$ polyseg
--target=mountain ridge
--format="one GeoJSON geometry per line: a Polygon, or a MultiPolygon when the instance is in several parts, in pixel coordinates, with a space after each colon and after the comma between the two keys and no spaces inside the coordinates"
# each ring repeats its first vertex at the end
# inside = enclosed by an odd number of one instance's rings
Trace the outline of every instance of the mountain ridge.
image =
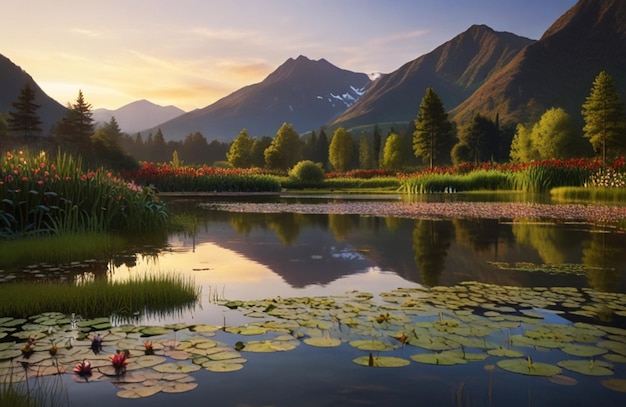
{"type": "Polygon", "coordinates": [[[163,122],[179,116],[185,113],[185,111],[173,105],[161,106],[144,99],[142,99],[127,104],[117,109],[110,110],[102,108],[94,109],[92,117],[97,124],[102,124],[110,121],[111,117],[115,117],[119,127],[124,132],[130,134],[138,132],[147,128],[156,126],[163,122]]]}

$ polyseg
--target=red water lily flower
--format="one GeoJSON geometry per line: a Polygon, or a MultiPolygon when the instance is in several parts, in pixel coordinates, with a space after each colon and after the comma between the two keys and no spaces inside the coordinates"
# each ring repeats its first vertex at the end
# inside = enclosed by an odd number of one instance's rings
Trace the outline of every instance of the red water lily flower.
{"type": "Polygon", "coordinates": [[[81,376],[90,376],[92,370],[91,363],[85,360],[84,360],[80,363],[79,363],[74,367],[73,372],[81,376]]]}
{"type": "Polygon", "coordinates": [[[120,369],[124,369],[128,364],[127,358],[127,354],[123,352],[116,354],[110,358],[113,366],[116,370],[120,369]]]}

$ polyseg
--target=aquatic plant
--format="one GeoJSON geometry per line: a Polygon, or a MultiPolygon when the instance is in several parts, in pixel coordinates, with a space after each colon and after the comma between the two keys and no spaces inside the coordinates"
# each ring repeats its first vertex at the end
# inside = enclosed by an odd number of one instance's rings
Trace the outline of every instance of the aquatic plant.
{"type": "Polygon", "coordinates": [[[73,368],[73,373],[83,377],[87,377],[91,375],[92,373],[92,367],[90,362],[84,359],[73,368]]]}

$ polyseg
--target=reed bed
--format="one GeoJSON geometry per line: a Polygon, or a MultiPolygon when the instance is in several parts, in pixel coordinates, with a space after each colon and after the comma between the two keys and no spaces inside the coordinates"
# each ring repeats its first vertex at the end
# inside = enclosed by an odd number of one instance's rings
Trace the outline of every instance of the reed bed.
{"type": "Polygon", "coordinates": [[[97,280],[74,284],[68,283],[52,283],[20,282],[0,284],[0,315],[23,318],[45,312],[60,312],[68,314],[75,313],[87,318],[105,316],[127,317],[141,315],[162,316],[193,308],[200,298],[200,289],[189,279],[177,274],[158,274],[133,277],[126,281],[116,282],[97,280]]]}
{"type": "Polygon", "coordinates": [[[12,240],[7,240],[0,245],[0,267],[8,268],[16,266],[42,263],[65,264],[90,258],[108,258],[126,247],[126,240],[120,236],[101,233],[76,233],[57,236],[35,236],[12,240]]]}

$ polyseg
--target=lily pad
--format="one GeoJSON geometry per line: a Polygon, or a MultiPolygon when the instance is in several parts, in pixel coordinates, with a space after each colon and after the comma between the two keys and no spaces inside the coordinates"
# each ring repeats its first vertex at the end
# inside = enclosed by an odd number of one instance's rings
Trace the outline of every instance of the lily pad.
{"type": "Polygon", "coordinates": [[[492,349],[487,351],[488,354],[493,356],[502,357],[515,358],[519,358],[524,356],[524,354],[518,351],[510,349],[502,348],[498,348],[500,349],[492,349]]]}
{"type": "Polygon", "coordinates": [[[609,376],[615,372],[609,368],[613,366],[607,362],[591,360],[566,360],[558,362],[558,364],[560,367],[579,373],[592,376],[609,376]]]}
{"type": "Polygon", "coordinates": [[[198,386],[198,384],[194,382],[175,382],[171,384],[166,386],[163,386],[162,391],[164,393],[179,393],[186,392],[190,391],[194,389],[198,386]]]}
{"type": "Polygon", "coordinates": [[[401,358],[389,356],[378,356],[374,357],[370,355],[371,356],[361,356],[354,359],[353,358],[353,362],[357,364],[362,366],[375,367],[385,368],[400,367],[408,366],[411,362],[409,360],[401,358]]]}
{"type": "Polygon", "coordinates": [[[611,379],[606,379],[601,382],[603,386],[609,389],[620,392],[626,392],[626,379],[609,378],[611,379]]]}
{"type": "Polygon", "coordinates": [[[530,362],[526,359],[505,359],[497,362],[497,366],[504,370],[514,373],[535,376],[551,376],[560,374],[562,370],[557,366],[544,363],[530,362]]]}
{"type": "Polygon", "coordinates": [[[585,357],[592,357],[604,354],[608,352],[608,350],[594,346],[585,345],[567,344],[561,348],[562,351],[568,354],[576,356],[585,357]]]}
{"type": "Polygon", "coordinates": [[[145,336],[154,336],[168,334],[173,331],[160,326],[149,326],[141,329],[140,332],[145,336]]]}
{"type": "Polygon", "coordinates": [[[389,350],[393,349],[393,347],[382,342],[377,340],[354,340],[349,342],[350,345],[358,349],[368,351],[382,351],[389,350]]]}
{"type": "Polygon", "coordinates": [[[336,347],[341,345],[341,340],[336,338],[328,337],[310,337],[304,339],[303,342],[311,346],[320,347],[336,347]]]}
{"type": "Polygon", "coordinates": [[[188,373],[200,370],[202,368],[197,365],[189,363],[165,363],[153,367],[153,369],[159,372],[164,373],[188,373]]]}
{"type": "Polygon", "coordinates": [[[161,391],[164,387],[157,385],[151,386],[141,386],[135,387],[131,389],[125,389],[118,392],[117,395],[118,397],[132,399],[144,398],[149,397],[161,391]]]}
{"type": "Polygon", "coordinates": [[[203,363],[202,366],[203,368],[209,371],[216,372],[230,372],[239,370],[243,369],[243,365],[239,363],[231,363],[228,361],[217,360],[213,360],[203,363]]]}
{"type": "Polygon", "coordinates": [[[448,366],[460,364],[466,364],[467,361],[453,354],[443,353],[426,353],[411,355],[410,357],[413,361],[426,364],[448,366]]]}

